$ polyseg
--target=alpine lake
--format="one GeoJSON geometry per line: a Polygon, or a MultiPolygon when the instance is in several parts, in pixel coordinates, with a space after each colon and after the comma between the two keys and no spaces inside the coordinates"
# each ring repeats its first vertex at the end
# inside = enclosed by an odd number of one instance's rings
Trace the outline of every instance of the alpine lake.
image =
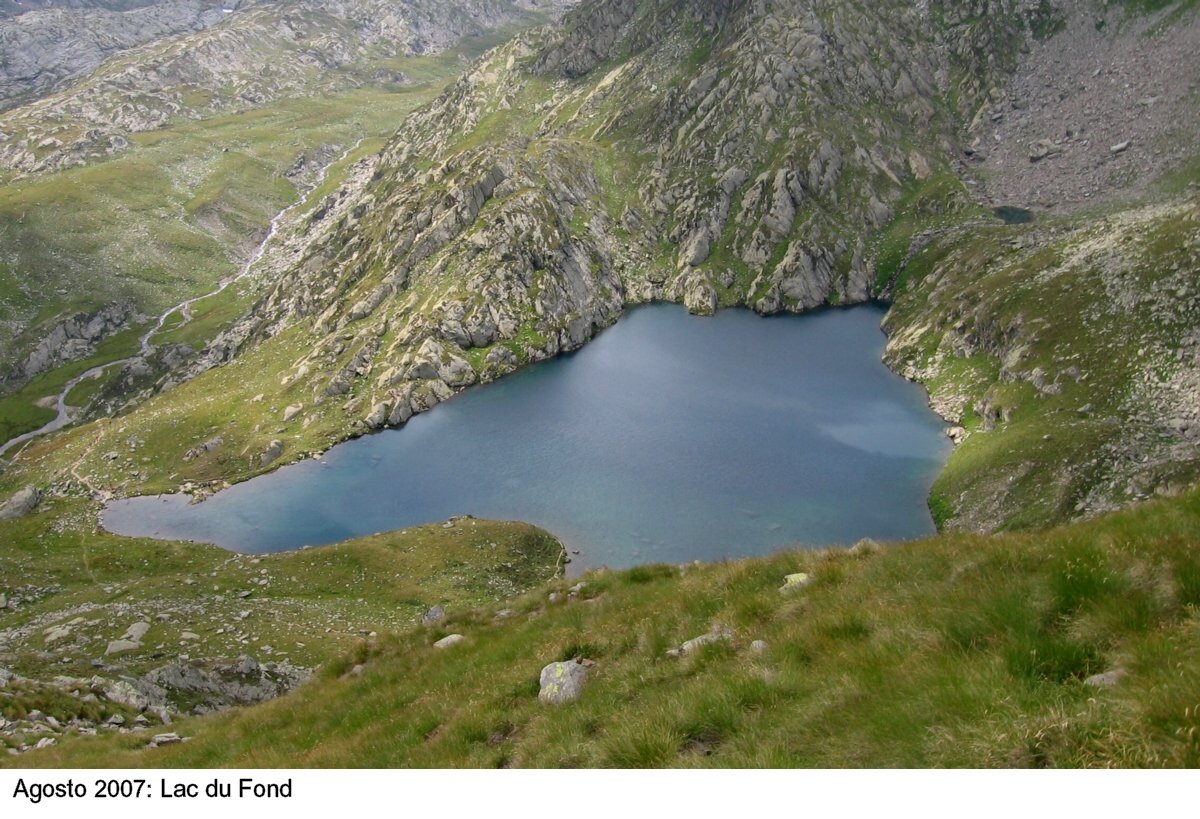
{"type": "Polygon", "coordinates": [[[636,306],[582,349],[464,392],[403,426],[342,443],[317,460],[305,460],[224,490],[198,505],[182,494],[113,501],[103,512],[103,526],[114,533],[214,543],[241,553],[263,553],[296,549],[463,515],[530,522],[555,533],[572,553],[571,574],[590,567],[704,561],[764,554],[786,547],[849,545],[864,537],[894,541],[934,532],[926,494],[951,450],[943,422],[929,410],[923,390],[883,366],[882,308],[873,305],[765,318],[745,310],[722,310],[712,317],[694,317],[675,304],[636,306]]]}

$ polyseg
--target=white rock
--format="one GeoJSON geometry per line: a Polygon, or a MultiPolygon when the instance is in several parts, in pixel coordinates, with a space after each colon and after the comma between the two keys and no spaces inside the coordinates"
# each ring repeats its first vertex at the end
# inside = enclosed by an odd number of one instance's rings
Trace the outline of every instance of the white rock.
{"type": "Polygon", "coordinates": [[[442,649],[456,645],[465,641],[466,639],[464,635],[458,634],[451,634],[439,640],[433,644],[435,648],[442,649]]]}
{"type": "Polygon", "coordinates": [[[787,575],[784,579],[784,585],[779,589],[780,593],[789,594],[804,588],[812,582],[811,576],[806,573],[801,572],[787,575]]]}

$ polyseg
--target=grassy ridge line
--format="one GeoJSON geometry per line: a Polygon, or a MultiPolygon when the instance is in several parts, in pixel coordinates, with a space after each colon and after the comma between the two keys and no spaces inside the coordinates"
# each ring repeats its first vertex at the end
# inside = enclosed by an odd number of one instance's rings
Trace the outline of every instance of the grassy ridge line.
{"type": "Polygon", "coordinates": [[[578,599],[547,603],[547,592],[567,586],[564,580],[503,605],[516,613],[497,621],[494,607],[454,611],[442,626],[396,634],[326,667],[317,679],[279,700],[213,717],[182,721],[174,727],[191,741],[179,746],[146,751],[144,736],[81,737],[21,758],[21,764],[55,766],[871,766],[1195,766],[1200,760],[1196,704],[1200,699],[1200,552],[1200,492],[1155,502],[1092,521],[1036,534],[982,536],[951,534],[889,547],[787,554],[691,568],[652,566],[589,575],[578,599]],[[595,661],[579,703],[550,709],[537,703],[538,673],[544,663],[578,657],[595,661]],[[732,628],[733,637],[676,660],[664,651],[719,624],[732,628]],[[785,573],[809,571],[815,582],[786,597],[778,591],[785,573]],[[1083,678],[1117,668],[1124,676],[1112,687],[1084,685],[1083,678]],[[439,652],[430,643],[451,632],[466,634],[468,642],[439,652]],[[352,662],[365,664],[362,677],[343,676],[352,662]],[[752,640],[766,640],[766,651],[751,651],[752,640]]]}

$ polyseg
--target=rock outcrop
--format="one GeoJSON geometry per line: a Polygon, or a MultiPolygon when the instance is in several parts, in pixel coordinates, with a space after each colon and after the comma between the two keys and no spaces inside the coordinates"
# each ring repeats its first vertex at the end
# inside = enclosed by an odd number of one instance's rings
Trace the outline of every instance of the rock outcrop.
{"type": "Polygon", "coordinates": [[[126,301],[108,305],[93,313],[78,313],[54,320],[47,329],[29,331],[40,336],[40,340],[22,361],[9,363],[10,370],[6,377],[0,377],[0,387],[10,384],[18,386],[34,377],[64,364],[86,358],[94,352],[96,344],[127,326],[135,314],[134,306],[126,301]]]}
{"type": "Polygon", "coordinates": [[[30,513],[38,504],[42,495],[36,486],[26,486],[17,492],[0,506],[0,521],[17,519],[30,513]]]}

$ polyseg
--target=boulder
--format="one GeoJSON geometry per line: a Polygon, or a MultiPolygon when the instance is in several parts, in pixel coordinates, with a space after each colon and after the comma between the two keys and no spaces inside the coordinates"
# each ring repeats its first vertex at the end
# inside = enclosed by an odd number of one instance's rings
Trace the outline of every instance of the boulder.
{"type": "Polygon", "coordinates": [[[422,617],[422,625],[428,626],[440,623],[446,619],[446,614],[444,608],[440,605],[434,605],[426,611],[422,617]]]}
{"type": "Polygon", "coordinates": [[[150,623],[142,621],[131,625],[122,636],[122,639],[139,642],[143,639],[150,629],[150,623]]]}
{"type": "Polygon", "coordinates": [[[769,646],[764,640],[754,640],[750,645],[750,649],[753,653],[760,654],[766,652],[769,646]]]}
{"type": "Polygon", "coordinates": [[[303,404],[294,404],[296,405],[291,405],[285,408],[283,415],[283,422],[285,423],[289,422],[296,417],[303,411],[303,404]]]}
{"type": "Polygon", "coordinates": [[[29,513],[37,506],[41,499],[41,493],[35,486],[29,485],[18,491],[6,502],[0,507],[0,520],[11,520],[19,518],[29,513]]]}
{"type": "Polygon", "coordinates": [[[119,639],[109,643],[104,654],[108,656],[119,654],[138,649],[141,645],[140,643],[124,639],[119,639]]]}
{"type": "Polygon", "coordinates": [[[1031,144],[1030,149],[1029,158],[1031,162],[1037,162],[1052,156],[1062,153],[1062,148],[1051,140],[1047,139],[1041,139],[1031,144]]]}
{"type": "Polygon", "coordinates": [[[585,665],[575,661],[548,663],[540,673],[540,689],[538,697],[539,701],[545,704],[556,705],[574,702],[580,697],[588,673],[585,665]]]}
{"type": "Polygon", "coordinates": [[[270,442],[266,450],[260,454],[259,460],[261,466],[266,466],[278,459],[283,454],[283,442],[277,439],[270,442]]]}
{"type": "Polygon", "coordinates": [[[71,633],[71,627],[68,625],[60,625],[47,630],[44,636],[44,642],[48,645],[68,637],[71,633]]]}
{"type": "Polygon", "coordinates": [[[456,645],[465,641],[466,639],[464,635],[460,634],[451,634],[437,641],[433,644],[435,648],[442,649],[456,645]]]}

